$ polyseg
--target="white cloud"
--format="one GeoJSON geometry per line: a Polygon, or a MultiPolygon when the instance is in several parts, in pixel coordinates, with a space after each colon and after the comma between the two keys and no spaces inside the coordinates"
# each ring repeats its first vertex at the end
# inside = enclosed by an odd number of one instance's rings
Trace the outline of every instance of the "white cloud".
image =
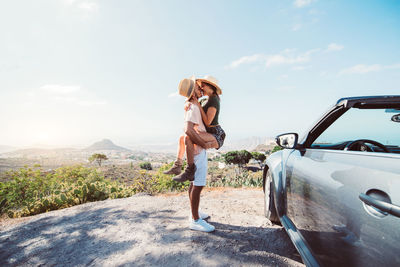
{"type": "Polygon", "coordinates": [[[105,105],[108,103],[105,101],[95,101],[83,100],[79,100],[75,102],[77,104],[81,106],[100,106],[105,105]]]}
{"type": "Polygon", "coordinates": [[[97,2],[97,0],[64,0],[65,3],[70,6],[73,6],[86,11],[89,12],[93,12],[98,10],[99,6],[97,2]]]}
{"type": "Polygon", "coordinates": [[[234,61],[227,67],[231,68],[235,68],[242,64],[258,62],[266,60],[265,59],[265,55],[260,54],[256,54],[251,56],[246,56],[242,57],[237,60],[234,61]]]}
{"type": "Polygon", "coordinates": [[[279,54],[267,56],[267,60],[266,60],[265,64],[267,67],[271,67],[275,65],[291,65],[300,63],[304,63],[310,61],[311,55],[316,52],[320,50],[321,49],[313,49],[304,53],[296,55],[292,50],[286,50],[279,54]]]}
{"type": "Polygon", "coordinates": [[[293,91],[296,87],[294,86],[283,86],[275,88],[274,89],[274,90],[281,93],[285,93],[293,91]]]}
{"type": "Polygon", "coordinates": [[[26,94],[29,98],[30,103],[40,103],[41,106],[48,104],[65,105],[63,104],[72,105],[76,105],[84,107],[100,106],[108,104],[106,101],[99,99],[88,90],[84,90],[80,87],[82,86],[74,85],[47,84],[42,86],[38,89],[31,91],[27,92],[26,94]]]}
{"type": "Polygon", "coordinates": [[[397,64],[389,65],[384,65],[378,64],[368,65],[360,64],[344,69],[339,72],[339,75],[348,74],[363,74],[373,72],[378,72],[387,69],[398,69],[400,68],[400,64],[398,62],[397,64]]]}
{"type": "Polygon", "coordinates": [[[47,84],[49,85],[45,85],[40,88],[41,89],[48,92],[56,93],[67,94],[79,91],[81,90],[80,86],[68,86],[53,84],[47,84]]]}
{"type": "Polygon", "coordinates": [[[344,49],[344,46],[334,43],[331,43],[331,45],[330,43],[325,51],[328,52],[335,51],[339,51],[344,49]]]}
{"type": "Polygon", "coordinates": [[[326,71],[320,71],[319,75],[322,77],[326,77],[328,74],[328,72],[326,71]]]}
{"type": "Polygon", "coordinates": [[[309,68],[312,66],[305,66],[301,65],[299,66],[295,66],[291,68],[292,70],[297,71],[301,71],[309,68]]]}
{"type": "Polygon", "coordinates": [[[179,95],[179,93],[177,92],[172,92],[174,93],[170,93],[168,96],[168,98],[172,98],[180,96],[179,95]]]}
{"type": "Polygon", "coordinates": [[[316,1],[317,0],[295,0],[294,3],[293,3],[295,7],[300,8],[304,7],[311,4],[312,3],[316,1]]]}
{"type": "Polygon", "coordinates": [[[303,24],[297,23],[292,26],[292,31],[297,31],[301,29],[302,25],[303,24]]]}
{"type": "Polygon", "coordinates": [[[356,65],[346,69],[344,69],[338,74],[363,74],[371,72],[374,72],[382,70],[382,66],[378,64],[371,65],[367,65],[359,64],[357,65],[356,65]]]}
{"type": "Polygon", "coordinates": [[[282,74],[284,75],[281,75],[277,78],[280,80],[285,80],[289,78],[290,77],[286,74],[282,74]]]}
{"type": "Polygon", "coordinates": [[[261,54],[257,54],[250,56],[244,56],[239,59],[232,62],[228,67],[231,68],[236,68],[243,64],[254,63],[264,63],[267,68],[280,65],[292,65],[304,63],[310,61],[313,54],[322,50],[318,48],[316,49],[309,50],[303,53],[296,53],[296,49],[284,49],[281,53],[277,54],[267,55],[261,54]]]}
{"type": "Polygon", "coordinates": [[[94,2],[89,2],[89,1],[87,2],[83,2],[79,4],[78,3],[78,8],[83,9],[89,11],[97,11],[98,9],[98,4],[94,2]]]}
{"type": "Polygon", "coordinates": [[[399,69],[400,67],[400,63],[398,63],[396,64],[384,66],[385,69],[399,69]]]}

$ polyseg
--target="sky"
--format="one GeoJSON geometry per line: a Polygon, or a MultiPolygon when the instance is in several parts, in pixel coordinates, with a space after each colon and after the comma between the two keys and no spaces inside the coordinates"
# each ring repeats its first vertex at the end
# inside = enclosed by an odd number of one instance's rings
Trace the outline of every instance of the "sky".
{"type": "Polygon", "coordinates": [[[183,106],[185,99],[176,93],[179,80],[186,77],[211,75],[217,78],[222,89],[220,123],[227,133],[227,141],[256,136],[272,136],[285,132],[304,132],[331,106],[341,97],[367,95],[400,94],[400,1],[329,1],[315,0],[261,1],[216,0],[212,1],[174,0],[8,0],[0,0],[0,144],[19,147],[40,144],[56,146],[76,146],[87,145],[107,137],[119,145],[160,144],[176,142],[183,129],[183,106]]]}

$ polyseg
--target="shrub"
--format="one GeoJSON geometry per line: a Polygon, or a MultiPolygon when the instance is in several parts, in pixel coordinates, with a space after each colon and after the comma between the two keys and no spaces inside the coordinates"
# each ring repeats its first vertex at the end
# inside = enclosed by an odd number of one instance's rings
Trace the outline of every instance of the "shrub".
{"type": "Polygon", "coordinates": [[[278,151],[283,150],[283,148],[277,145],[275,146],[274,147],[271,152],[271,154],[278,151]]]}
{"type": "Polygon", "coordinates": [[[141,162],[143,163],[139,163],[141,164],[139,165],[141,169],[150,170],[152,170],[152,166],[150,162],[141,162]]]}
{"type": "Polygon", "coordinates": [[[256,172],[248,172],[247,170],[243,170],[243,171],[239,173],[235,172],[229,172],[224,175],[220,175],[212,178],[207,181],[207,185],[211,187],[236,187],[234,188],[243,187],[262,187],[263,184],[262,171],[256,172]]]}
{"type": "Polygon", "coordinates": [[[189,180],[183,183],[180,183],[173,180],[171,175],[167,175],[162,172],[172,167],[173,163],[172,163],[161,166],[158,170],[153,176],[155,177],[157,183],[156,184],[156,192],[177,191],[182,191],[187,190],[190,184],[189,180]]]}
{"type": "Polygon", "coordinates": [[[246,150],[243,150],[239,151],[230,151],[223,155],[224,159],[224,161],[228,164],[237,164],[240,168],[247,164],[252,157],[252,154],[246,150]]]}
{"type": "Polygon", "coordinates": [[[91,162],[95,161],[97,162],[100,167],[101,165],[101,163],[106,160],[108,160],[107,156],[104,154],[95,153],[90,156],[88,160],[91,162]]]}
{"type": "Polygon", "coordinates": [[[135,193],[134,189],[121,184],[115,181],[113,182],[104,178],[96,169],[88,168],[81,166],[71,166],[57,169],[56,171],[47,173],[40,169],[22,168],[17,171],[12,171],[8,173],[10,180],[0,184],[0,213],[7,213],[9,217],[16,217],[32,215],[48,211],[67,207],[92,201],[103,200],[109,198],[120,198],[130,196],[135,193]]]}

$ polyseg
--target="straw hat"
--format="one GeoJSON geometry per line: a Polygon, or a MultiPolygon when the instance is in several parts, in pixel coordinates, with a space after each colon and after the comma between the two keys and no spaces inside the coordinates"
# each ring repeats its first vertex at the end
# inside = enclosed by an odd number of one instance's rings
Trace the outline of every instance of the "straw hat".
{"type": "Polygon", "coordinates": [[[216,89],[217,94],[220,95],[222,94],[222,91],[218,84],[218,80],[214,77],[209,75],[207,75],[203,78],[200,78],[195,81],[200,82],[198,81],[203,82],[213,85],[216,89]]]}
{"type": "Polygon", "coordinates": [[[188,79],[189,78],[185,78],[181,80],[178,86],[178,90],[179,94],[190,99],[192,96],[194,92],[195,87],[195,83],[196,81],[194,76],[193,76],[188,79]]]}

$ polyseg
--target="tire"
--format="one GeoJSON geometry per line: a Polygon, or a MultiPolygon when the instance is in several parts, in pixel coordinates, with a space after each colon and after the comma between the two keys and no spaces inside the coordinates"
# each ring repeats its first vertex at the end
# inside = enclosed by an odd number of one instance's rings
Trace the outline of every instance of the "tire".
{"type": "Polygon", "coordinates": [[[278,216],[275,205],[274,194],[272,180],[272,176],[270,172],[270,170],[268,170],[266,174],[264,186],[264,211],[266,218],[275,224],[280,224],[279,216],[278,216]]]}

